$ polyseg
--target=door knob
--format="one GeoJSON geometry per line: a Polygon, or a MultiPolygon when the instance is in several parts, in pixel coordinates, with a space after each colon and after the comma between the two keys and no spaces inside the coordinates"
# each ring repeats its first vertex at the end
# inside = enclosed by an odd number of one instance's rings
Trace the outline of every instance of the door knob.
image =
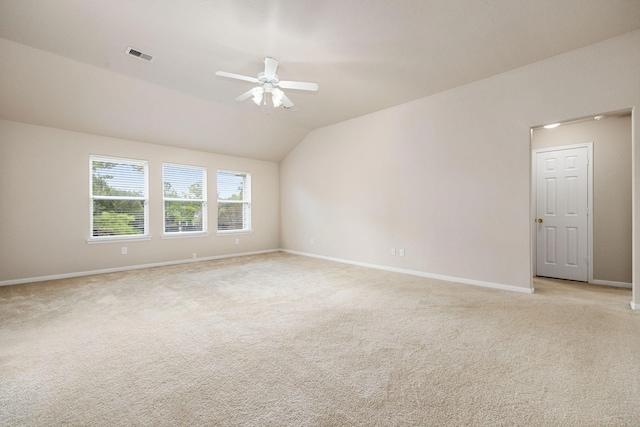
{"type": "Polygon", "coordinates": [[[542,218],[538,218],[537,221],[539,223],[543,223],[543,219],[542,218]]]}

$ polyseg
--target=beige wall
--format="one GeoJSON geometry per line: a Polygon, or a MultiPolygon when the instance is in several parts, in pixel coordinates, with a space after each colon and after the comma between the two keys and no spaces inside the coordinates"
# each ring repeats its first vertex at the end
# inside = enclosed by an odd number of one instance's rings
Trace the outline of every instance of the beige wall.
{"type": "Polygon", "coordinates": [[[270,162],[251,160],[74,132],[7,121],[0,122],[0,282],[192,259],[192,253],[205,257],[268,250],[279,248],[279,164],[270,162]],[[92,244],[86,243],[89,236],[89,154],[95,154],[148,160],[150,201],[149,206],[151,240],[92,244]],[[208,172],[209,237],[163,239],[162,186],[162,165],[164,161],[206,167],[208,172]],[[252,234],[216,236],[216,168],[244,171],[252,173],[252,234]],[[121,255],[121,246],[128,246],[128,255],[121,255]]]}
{"type": "Polygon", "coordinates": [[[631,201],[632,197],[631,126],[631,115],[608,117],[600,121],[594,120],[565,125],[552,129],[537,128],[532,133],[532,149],[555,147],[589,142],[593,142],[593,193],[594,197],[593,222],[593,280],[628,283],[632,282],[632,229],[631,218],[632,210],[631,201]]]}
{"type": "Polygon", "coordinates": [[[526,289],[531,288],[530,127],[582,117],[601,112],[626,109],[639,103],[640,85],[637,77],[640,72],[640,31],[632,33],[458,88],[393,108],[313,131],[281,162],[282,226],[282,244],[285,249],[387,267],[526,289]],[[391,256],[390,248],[405,248],[406,257],[391,256]]]}

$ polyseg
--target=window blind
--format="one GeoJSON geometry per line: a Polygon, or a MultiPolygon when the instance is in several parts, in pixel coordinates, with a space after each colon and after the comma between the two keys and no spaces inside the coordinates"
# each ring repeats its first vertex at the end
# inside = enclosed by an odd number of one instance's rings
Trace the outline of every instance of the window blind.
{"type": "Polygon", "coordinates": [[[251,201],[250,173],[242,172],[225,171],[219,170],[217,174],[218,223],[218,231],[247,231],[251,229],[251,201]]]}
{"type": "Polygon", "coordinates": [[[164,163],[163,169],[165,233],[201,232],[206,231],[206,168],[171,164],[164,163]]]}
{"type": "Polygon", "coordinates": [[[95,238],[114,236],[127,236],[146,235],[148,228],[148,210],[147,203],[148,197],[147,162],[143,161],[95,156],[90,156],[91,179],[90,191],[91,205],[90,221],[91,225],[91,236],[95,238]]]}

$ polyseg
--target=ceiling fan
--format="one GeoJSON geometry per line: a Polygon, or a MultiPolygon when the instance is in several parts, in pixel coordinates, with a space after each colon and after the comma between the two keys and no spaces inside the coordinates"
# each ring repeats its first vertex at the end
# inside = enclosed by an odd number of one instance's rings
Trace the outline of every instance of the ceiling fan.
{"type": "Polygon", "coordinates": [[[286,109],[292,109],[294,106],[293,102],[287,97],[281,89],[290,89],[312,91],[318,91],[318,84],[316,83],[293,81],[281,81],[276,73],[278,65],[278,61],[274,58],[266,57],[263,61],[265,65],[264,72],[260,72],[256,77],[251,77],[238,74],[221,71],[214,73],[218,76],[236,79],[258,84],[258,85],[236,98],[236,101],[242,101],[251,98],[256,105],[260,105],[263,101],[265,93],[270,93],[274,107],[278,107],[282,106],[286,109]]]}

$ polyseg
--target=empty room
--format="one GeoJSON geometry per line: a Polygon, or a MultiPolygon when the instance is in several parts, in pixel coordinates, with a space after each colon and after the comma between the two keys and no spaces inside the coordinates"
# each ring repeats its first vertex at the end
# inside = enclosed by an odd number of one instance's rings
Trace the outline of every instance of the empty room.
{"type": "Polygon", "coordinates": [[[628,426],[640,421],[640,124],[640,1],[636,0],[304,0],[165,0],[0,0],[0,426],[356,426],[507,425],[628,426]]]}

